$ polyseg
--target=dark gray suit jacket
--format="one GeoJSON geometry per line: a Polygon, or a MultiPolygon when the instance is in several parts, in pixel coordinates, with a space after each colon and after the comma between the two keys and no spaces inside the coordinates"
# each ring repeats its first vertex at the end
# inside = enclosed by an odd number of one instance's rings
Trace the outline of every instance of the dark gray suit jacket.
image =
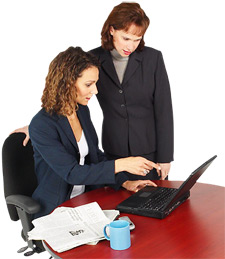
{"type": "Polygon", "coordinates": [[[161,52],[149,47],[144,47],[143,51],[136,51],[130,55],[129,61],[127,66],[122,84],[120,84],[112,59],[110,52],[105,50],[101,46],[91,51],[99,60],[101,64],[99,79],[97,83],[98,93],[97,97],[104,115],[102,133],[102,143],[104,151],[111,157],[142,156],[146,157],[150,159],[154,158],[155,162],[165,163],[173,161],[173,118],[172,105],[169,81],[161,52]]]}
{"type": "MultiPolygon", "coordinates": [[[[173,161],[173,116],[172,105],[169,81],[161,52],[152,48],[146,47],[141,51],[135,51],[130,56],[122,84],[120,84],[112,59],[110,52],[100,47],[89,51],[98,58],[101,64],[99,79],[97,83],[98,91],[97,97],[103,112],[102,141],[103,148],[109,159],[115,159],[120,157],[133,156],[142,156],[157,163],[168,163],[173,161]]],[[[145,177],[136,176],[125,173],[116,174],[117,189],[125,180],[148,179],[158,179],[158,174],[154,170],[145,177]]]]}

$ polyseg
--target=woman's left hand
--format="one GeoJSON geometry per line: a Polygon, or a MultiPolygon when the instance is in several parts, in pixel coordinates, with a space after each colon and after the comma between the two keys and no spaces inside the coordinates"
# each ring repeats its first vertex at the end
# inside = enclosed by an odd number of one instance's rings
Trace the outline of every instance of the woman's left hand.
{"type": "Polygon", "coordinates": [[[161,170],[157,170],[158,175],[161,176],[160,180],[164,180],[168,175],[170,170],[171,164],[172,163],[157,163],[161,168],[161,170]]]}
{"type": "Polygon", "coordinates": [[[122,185],[123,187],[129,191],[137,192],[138,191],[148,185],[148,186],[152,186],[157,187],[157,185],[153,182],[149,180],[132,180],[134,181],[129,180],[125,182],[122,185]]]}

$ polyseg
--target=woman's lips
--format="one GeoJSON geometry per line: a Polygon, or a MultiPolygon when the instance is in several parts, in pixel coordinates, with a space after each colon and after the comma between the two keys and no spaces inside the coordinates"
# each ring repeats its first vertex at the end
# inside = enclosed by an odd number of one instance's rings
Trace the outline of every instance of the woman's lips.
{"type": "Polygon", "coordinates": [[[128,51],[123,50],[124,54],[126,55],[130,55],[131,53],[132,52],[128,51]]]}

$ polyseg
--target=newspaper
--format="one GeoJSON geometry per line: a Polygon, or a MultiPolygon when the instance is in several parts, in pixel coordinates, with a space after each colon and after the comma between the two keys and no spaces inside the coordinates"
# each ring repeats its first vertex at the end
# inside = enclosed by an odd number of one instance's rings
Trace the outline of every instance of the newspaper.
{"type": "Polygon", "coordinates": [[[29,241],[30,239],[38,240],[45,240],[54,250],[58,252],[62,252],[84,244],[97,244],[98,241],[104,239],[103,229],[105,225],[112,221],[119,215],[119,211],[115,210],[107,210],[103,211],[100,207],[97,202],[93,202],[88,204],[73,208],[65,207],[60,207],[55,209],[54,212],[46,216],[33,220],[34,227],[28,234],[29,241]]]}

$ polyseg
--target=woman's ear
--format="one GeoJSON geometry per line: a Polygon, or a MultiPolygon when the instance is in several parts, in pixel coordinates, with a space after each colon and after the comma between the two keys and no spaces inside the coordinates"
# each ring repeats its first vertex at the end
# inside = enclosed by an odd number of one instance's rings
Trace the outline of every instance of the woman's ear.
{"type": "Polygon", "coordinates": [[[115,30],[112,25],[111,27],[110,25],[109,31],[111,36],[113,36],[115,30]]]}

